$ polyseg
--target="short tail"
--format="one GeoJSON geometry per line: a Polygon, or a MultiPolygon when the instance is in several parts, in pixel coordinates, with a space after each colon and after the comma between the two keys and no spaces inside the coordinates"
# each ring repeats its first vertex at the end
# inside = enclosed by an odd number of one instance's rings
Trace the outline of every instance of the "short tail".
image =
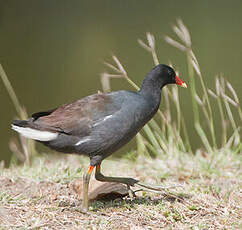
{"type": "Polygon", "coordinates": [[[58,133],[57,132],[53,132],[40,130],[36,127],[35,126],[32,120],[14,120],[12,123],[12,129],[19,133],[23,136],[34,140],[43,141],[50,141],[55,139],[58,137],[58,133]]]}
{"type": "Polygon", "coordinates": [[[29,121],[25,120],[13,120],[12,125],[13,126],[23,127],[24,128],[29,127],[29,121]]]}

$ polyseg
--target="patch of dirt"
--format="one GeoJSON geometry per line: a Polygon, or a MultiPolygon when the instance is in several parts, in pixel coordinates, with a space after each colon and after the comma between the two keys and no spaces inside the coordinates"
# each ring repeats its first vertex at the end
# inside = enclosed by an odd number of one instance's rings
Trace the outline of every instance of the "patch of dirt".
{"type": "MultiPolygon", "coordinates": [[[[241,229],[241,205],[242,201],[241,192],[241,181],[236,177],[196,177],[195,179],[192,177],[183,179],[178,174],[175,181],[171,181],[172,177],[163,180],[164,184],[184,183],[183,188],[176,188],[162,194],[156,194],[144,192],[137,193],[137,197],[131,199],[127,196],[127,190],[126,186],[112,183],[103,183],[91,180],[89,194],[92,201],[90,204],[90,213],[84,214],[80,211],[82,186],[81,180],[74,179],[64,180],[60,182],[56,182],[56,180],[46,179],[40,180],[34,179],[29,176],[18,175],[13,176],[10,170],[0,178],[0,229],[93,229],[122,229],[126,230],[131,229],[241,229]]],[[[143,170],[139,171],[134,169],[132,175],[137,175],[137,178],[144,178],[145,173],[151,179],[150,173],[143,170]]],[[[62,173],[66,173],[66,168],[64,168],[62,173]]],[[[148,169],[152,168],[147,166],[148,169]]]]}

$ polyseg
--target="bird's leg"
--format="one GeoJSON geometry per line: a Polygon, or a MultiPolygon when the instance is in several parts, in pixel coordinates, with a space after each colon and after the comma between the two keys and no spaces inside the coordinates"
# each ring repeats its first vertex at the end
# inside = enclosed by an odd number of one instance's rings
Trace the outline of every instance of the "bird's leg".
{"type": "Polygon", "coordinates": [[[125,184],[129,186],[133,186],[140,181],[137,180],[132,178],[122,177],[111,177],[105,176],[102,174],[101,173],[100,168],[100,164],[96,166],[95,179],[99,181],[106,182],[112,182],[121,183],[125,184]]]}
{"type": "Polygon", "coordinates": [[[177,187],[181,186],[180,185],[166,186],[155,185],[147,184],[141,182],[137,180],[132,178],[120,177],[108,177],[101,174],[100,167],[101,169],[100,164],[96,166],[96,170],[95,175],[96,180],[104,182],[113,182],[126,184],[128,187],[133,186],[140,188],[140,189],[152,192],[158,192],[163,190],[166,189],[177,187]]]}
{"type": "Polygon", "coordinates": [[[82,206],[82,210],[85,214],[88,210],[88,193],[89,183],[92,172],[94,168],[94,166],[90,165],[89,168],[88,172],[83,175],[83,197],[82,206]]]}

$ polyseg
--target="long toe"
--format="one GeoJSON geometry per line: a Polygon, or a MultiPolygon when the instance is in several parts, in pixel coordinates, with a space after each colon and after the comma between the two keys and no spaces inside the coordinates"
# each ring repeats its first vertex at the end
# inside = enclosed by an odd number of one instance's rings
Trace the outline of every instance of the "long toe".
{"type": "Polygon", "coordinates": [[[161,191],[167,189],[175,188],[177,187],[181,187],[183,186],[179,184],[175,185],[165,186],[158,185],[146,184],[141,182],[137,182],[135,185],[135,186],[140,188],[152,190],[157,191],[161,191]]]}

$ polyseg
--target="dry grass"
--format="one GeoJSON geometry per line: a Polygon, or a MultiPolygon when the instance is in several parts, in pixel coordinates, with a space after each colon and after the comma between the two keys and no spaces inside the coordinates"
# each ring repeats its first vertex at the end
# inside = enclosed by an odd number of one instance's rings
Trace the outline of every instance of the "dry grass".
{"type": "Polygon", "coordinates": [[[203,153],[193,156],[188,154],[163,156],[156,159],[140,157],[135,162],[125,159],[117,161],[105,160],[103,166],[105,174],[117,176],[132,176],[149,183],[159,183],[165,185],[180,183],[185,186],[169,190],[181,198],[175,199],[165,194],[139,193],[133,201],[127,198],[104,201],[94,201],[91,205],[91,210],[89,214],[82,214],[79,209],[81,204],[79,197],[73,190],[73,182],[82,176],[83,165],[88,165],[86,159],[75,156],[64,156],[58,159],[54,156],[35,158],[32,167],[27,166],[21,167],[13,166],[9,169],[2,169],[0,177],[0,229],[159,229],[163,228],[168,229],[238,229],[242,228],[241,215],[241,161],[240,156],[222,153],[213,159],[214,165],[210,165],[211,157],[203,153]]]}
{"type": "MultiPolygon", "coordinates": [[[[31,157],[32,157],[30,153],[33,155],[36,153],[34,140],[31,140],[27,139],[22,136],[19,135],[19,141],[15,138],[11,138],[9,145],[10,150],[13,152],[15,157],[21,162],[30,165],[31,157]]],[[[18,115],[17,115],[19,119],[26,120],[28,117],[25,107],[21,105],[12,85],[7,76],[1,64],[0,65],[0,78],[1,78],[4,85],[15,108],[18,115]]],[[[4,164],[3,160],[1,164],[4,164]]]]}
{"type": "MultiPolygon", "coordinates": [[[[190,97],[187,102],[190,104],[193,119],[189,119],[189,124],[193,124],[195,130],[201,141],[201,145],[208,153],[217,154],[219,151],[227,149],[232,152],[240,152],[242,148],[240,131],[241,131],[242,112],[239,99],[237,94],[230,83],[226,79],[221,76],[215,78],[215,90],[209,89],[206,84],[205,74],[202,71],[192,47],[192,40],[188,29],[180,18],[172,28],[176,39],[167,36],[164,37],[165,41],[185,54],[187,62],[189,81],[186,81],[190,90],[190,97]],[[214,108],[216,105],[220,109],[218,114],[214,108]],[[222,141],[218,141],[220,134],[222,134],[222,141]],[[196,90],[199,86],[202,90],[196,90]],[[238,115],[238,119],[234,118],[238,115]],[[215,124],[215,120],[219,122],[215,124]]],[[[162,110],[158,110],[156,119],[153,119],[144,126],[143,131],[136,136],[138,152],[149,153],[154,156],[160,153],[164,154],[178,151],[193,153],[197,152],[192,148],[190,144],[195,137],[191,137],[187,127],[187,122],[185,122],[184,111],[180,103],[178,86],[170,86],[162,89],[162,92],[164,104],[162,110]]],[[[106,72],[101,75],[101,80],[104,92],[111,91],[110,82],[111,78],[124,78],[135,90],[140,89],[130,77],[124,66],[116,56],[112,56],[113,64],[105,62],[106,65],[112,73],[106,72]]],[[[138,38],[138,44],[152,55],[152,62],[156,65],[160,64],[159,58],[156,52],[156,43],[155,36],[150,33],[146,33],[146,42],[138,38]]]]}

